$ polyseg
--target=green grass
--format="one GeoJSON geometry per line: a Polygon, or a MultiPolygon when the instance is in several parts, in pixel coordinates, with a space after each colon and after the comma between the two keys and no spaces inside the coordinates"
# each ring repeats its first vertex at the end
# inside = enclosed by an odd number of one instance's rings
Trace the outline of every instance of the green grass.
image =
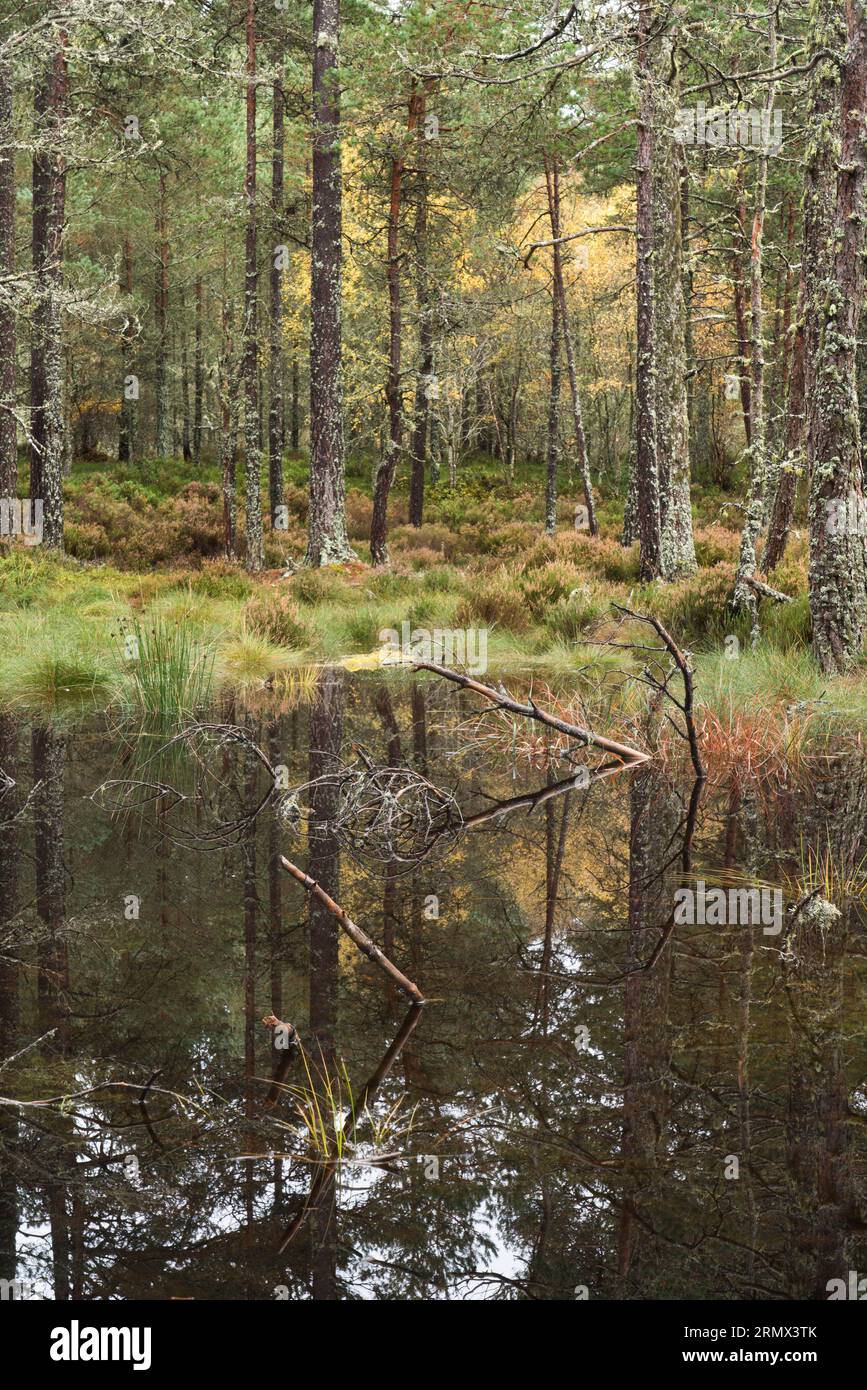
{"type": "Polygon", "coordinates": [[[698,703],[725,715],[737,709],[755,713],[774,708],[783,708],[791,718],[797,717],[801,725],[801,739],[821,739],[833,731],[851,730],[856,735],[867,727],[867,683],[862,672],[847,677],[828,679],[819,671],[808,648],[800,644],[777,648],[768,642],[753,650],[748,647],[734,660],[719,651],[703,653],[697,659],[696,688],[698,703]]]}
{"type": "MultiPolygon", "coordinates": [[[[224,689],[248,690],[323,662],[375,653],[382,629],[487,627],[489,671],[499,679],[522,671],[565,682],[588,679],[615,691],[625,668],[640,670],[640,657],[599,645],[617,633],[611,602],[616,601],[657,614],[698,661],[698,698],[715,709],[805,706],[815,727],[864,721],[866,695],[863,678],[823,681],[811,657],[804,541],[794,538],[774,582],[794,597],[787,605],[761,601],[761,646],[751,650],[747,622],[730,614],[738,523],[720,521],[721,494],[697,490],[699,573],[673,584],[637,585],[637,552],[619,547],[620,501],[602,491],[599,510],[604,532],[597,542],[569,529],[572,500],[564,490],[558,534],[543,535],[539,467],[524,464],[509,489],[496,462],[478,458],[464,463],[454,492],[443,481],[428,490],[425,527],[417,531],[405,524],[405,477],[398,475],[392,512],[392,569],[376,572],[356,563],[326,571],[299,570],[289,578],[256,577],[210,552],[218,503],[189,488],[189,469],[180,461],[123,465],[76,464],[67,490],[70,521],[109,540],[111,559],[96,563],[20,548],[0,553],[0,701],[4,706],[57,708],[97,702],[180,719],[202,708],[224,689]],[[112,550],[111,534],[119,519],[148,533],[158,515],[163,526],[187,527],[191,548],[176,550],[186,569],[144,564],[137,573],[120,563],[139,542],[127,534],[112,550]],[[134,660],[122,652],[125,635],[136,635],[140,650],[134,660]],[[725,658],[737,639],[738,660],[725,658]]],[[[365,554],[358,531],[369,512],[370,459],[351,461],[349,514],[356,516],[355,548],[365,554]]],[[[303,534],[307,463],[296,455],[286,465],[287,496],[293,509],[296,542],[303,534]]],[[[207,464],[195,484],[215,485],[216,469],[207,464]]],[[[640,687],[633,681],[618,698],[629,707],[640,687]]]]}

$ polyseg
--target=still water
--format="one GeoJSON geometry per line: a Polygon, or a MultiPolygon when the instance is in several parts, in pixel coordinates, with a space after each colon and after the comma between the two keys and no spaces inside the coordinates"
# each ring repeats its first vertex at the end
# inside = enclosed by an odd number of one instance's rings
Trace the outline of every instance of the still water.
{"type": "Polygon", "coordinates": [[[761,767],[721,750],[698,789],[680,758],[663,757],[576,783],[575,765],[515,724],[477,720],[479,700],[431,677],[363,677],[332,669],[303,702],[212,710],[198,734],[122,723],[105,714],[0,724],[0,1092],[0,1279],[19,1279],[26,1296],[65,1299],[827,1299],[828,1281],[867,1269],[863,859],[867,851],[867,761],[842,739],[761,767]],[[699,884],[780,893],[782,920],[722,924],[705,911],[674,921],[675,892],[699,884]],[[280,867],[281,854],[311,875],[427,1000],[421,1009],[349,937],[330,910],[280,867]]]}

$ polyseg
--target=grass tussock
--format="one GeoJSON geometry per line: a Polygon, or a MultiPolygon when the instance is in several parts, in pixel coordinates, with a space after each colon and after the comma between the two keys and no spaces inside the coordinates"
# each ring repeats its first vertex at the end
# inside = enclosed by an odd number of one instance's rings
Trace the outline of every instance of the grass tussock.
{"type": "Polygon", "coordinates": [[[134,621],[122,629],[119,659],[128,666],[130,679],[125,686],[125,694],[136,702],[144,713],[182,717],[193,716],[207,706],[213,698],[215,653],[212,647],[202,642],[191,624],[181,620],[170,622],[158,617],[147,623],[134,621]]]}

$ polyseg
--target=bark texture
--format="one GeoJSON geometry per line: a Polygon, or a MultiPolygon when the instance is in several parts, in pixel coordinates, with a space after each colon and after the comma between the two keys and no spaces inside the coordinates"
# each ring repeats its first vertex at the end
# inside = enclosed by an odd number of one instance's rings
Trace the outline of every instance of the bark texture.
{"type": "Polygon", "coordinates": [[[639,8],[636,62],[636,74],[639,92],[636,194],[636,423],[634,465],[637,530],[640,543],[640,578],[644,583],[663,574],[656,421],[656,358],[654,316],[655,293],[654,276],[653,178],[654,112],[653,74],[650,34],[653,6],[643,0],[639,8]]]}
{"type": "MultiPolygon", "coordinates": [[[[269,290],[270,309],[268,449],[269,463],[269,499],[272,528],[275,524],[276,509],[284,502],[283,452],[283,362],[281,273],[276,249],[272,248],[269,290]]],[[[278,80],[273,83],[273,108],[272,117],[273,135],[271,201],[272,222],[276,244],[282,244],[283,236],[284,167],[284,111],[285,101],[282,82],[278,80]]]]}
{"type": "Polygon", "coordinates": [[[681,182],[688,177],[674,133],[679,99],[679,79],[672,51],[673,40],[667,36],[660,39],[653,58],[653,101],[655,116],[652,154],[654,266],[653,312],[654,316],[656,449],[659,481],[662,569],[667,579],[696,570],[691,511],[689,437],[687,339],[686,325],[688,310],[684,292],[683,201],[681,182]]]}
{"type": "Polygon", "coordinates": [[[65,33],[60,34],[50,62],[35,93],[38,142],[33,161],[33,210],[32,257],[37,296],[31,335],[31,436],[30,491],[32,501],[42,498],[44,511],[43,544],[49,548],[63,550],[64,379],[61,300],[63,243],[65,215],[66,167],[62,144],[68,89],[65,33]]]}
{"type": "Polygon", "coordinates": [[[345,509],[341,312],[342,254],[342,202],[338,68],[339,22],[339,0],[315,0],[313,12],[314,51],[313,70],[313,186],[311,280],[310,417],[311,451],[307,562],[313,566],[336,564],[354,557],[347,536],[345,509]]]}
{"type": "Polygon", "coordinates": [[[258,238],[256,172],[257,147],[256,120],[257,105],[255,0],[247,0],[246,23],[246,162],[244,192],[247,214],[245,246],[244,317],[244,349],[243,353],[245,486],[246,570],[259,572],[264,564],[261,488],[262,445],[259,406],[258,283],[258,238]]]}
{"type": "Polygon", "coordinates": [[[809,509],[810,551],[809,582],[814,654],[824,672],[845,672],[860,656],[867,617],[867,564],[861,444],[856,379],[856,347],[864,285],[864,222],[867,143],[864,112],[867,105],[867,18],[863,4],[848,3],[845,20],[835,0],[819,0],[814,15],[813,49],[845,54],[841,66],[822,58],[816,67],[809,130],[808,180],[805,201],[804,275],[807,288],[806,347],[809,359],[807,452],[811,478],[809,509]],[[825,219],[820,199],[833,183],[831,237],[825,237],[825,219]]]}
{"type": "Polygon", "coordinates": [[[403,422],[401,383],[402,321],[399,246],[399,233],[404,165],[403,156],[394,155],[391,161],[389,212],[387,231],[387,277],[389,308],[389,353],[386,397],[388,412],[388,438],[385,452],[378,465],[374,481],[373,506],[370,538],[371,560],[374,565],[387,565],[389,560],[387,541],[387,504],[402,444],[403,422]]]}
{"type": "MultiPolygon", "coordinates": [[[[10,299],[3,297],[0,301],[0,497],[15,496],[18,478],[16,408],[16,348],[15,315],[10,299]]],[[[15,196],[13,138],[13,98],[11,76],[7,65],[0,61],[0,278],[11,277],[15,267],[15,196]]]]}
{"type": "MultiPolygon", "coordinates": [[[[550,224],[552,228],[554,287],[559,304],[560,319],[570,390],[577,469],[584,495],[589,531],[593,536],[598,533],[580,393],[578,384],[571,322],[565,286],[562,254],[558,239],[561,233],[559,174],[556,157],[550,165],[546,164],[546,181],[550,224]]],[[[513,448],[513,432],[510,427],[510,443],[513,448]]]]}
{"type": "Polygon", "coordinates": [[[433,369],[433,327],[428,265],[428,191],[427,140],[425,131],[427,88],[426,84],[417,94],[416,129],[416,209],[414,233],[415,237],[415,285],[418,326],[418,364],[411,441],[411,472],[409,506],[409,523],[417,528],[422,525],[430,413],[430,386],[433,369]]]}

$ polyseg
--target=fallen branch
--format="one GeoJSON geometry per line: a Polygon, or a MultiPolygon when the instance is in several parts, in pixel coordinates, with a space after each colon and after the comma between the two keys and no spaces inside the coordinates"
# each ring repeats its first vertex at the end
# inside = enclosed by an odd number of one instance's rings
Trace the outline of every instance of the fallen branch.
{"type": "Polygon", "coordinates": [[[526,704],[512,698],[505,690],[487,686],[463,674],[431,662],[413,662],[414,669],[428,671],[481,695],[496,707],[517,715],[535,720],[566,735],[587,746],[596,747],[628,763],[642,763],[651,759],[649,754],[592,732],[553,715],[540,708],[529,698],[526,704]]]}
{"type": "Polygon", "coordinates": [[[279,860],[282,868],[297,880],[327,908],[362,952],[388,975],[401,991],[416,1004],[423,1005],[426,1001],[420,990],[388,959],[382,951],[347,914],[337,902],[329,896],[315,880],[282,855],[279,860]]]}

